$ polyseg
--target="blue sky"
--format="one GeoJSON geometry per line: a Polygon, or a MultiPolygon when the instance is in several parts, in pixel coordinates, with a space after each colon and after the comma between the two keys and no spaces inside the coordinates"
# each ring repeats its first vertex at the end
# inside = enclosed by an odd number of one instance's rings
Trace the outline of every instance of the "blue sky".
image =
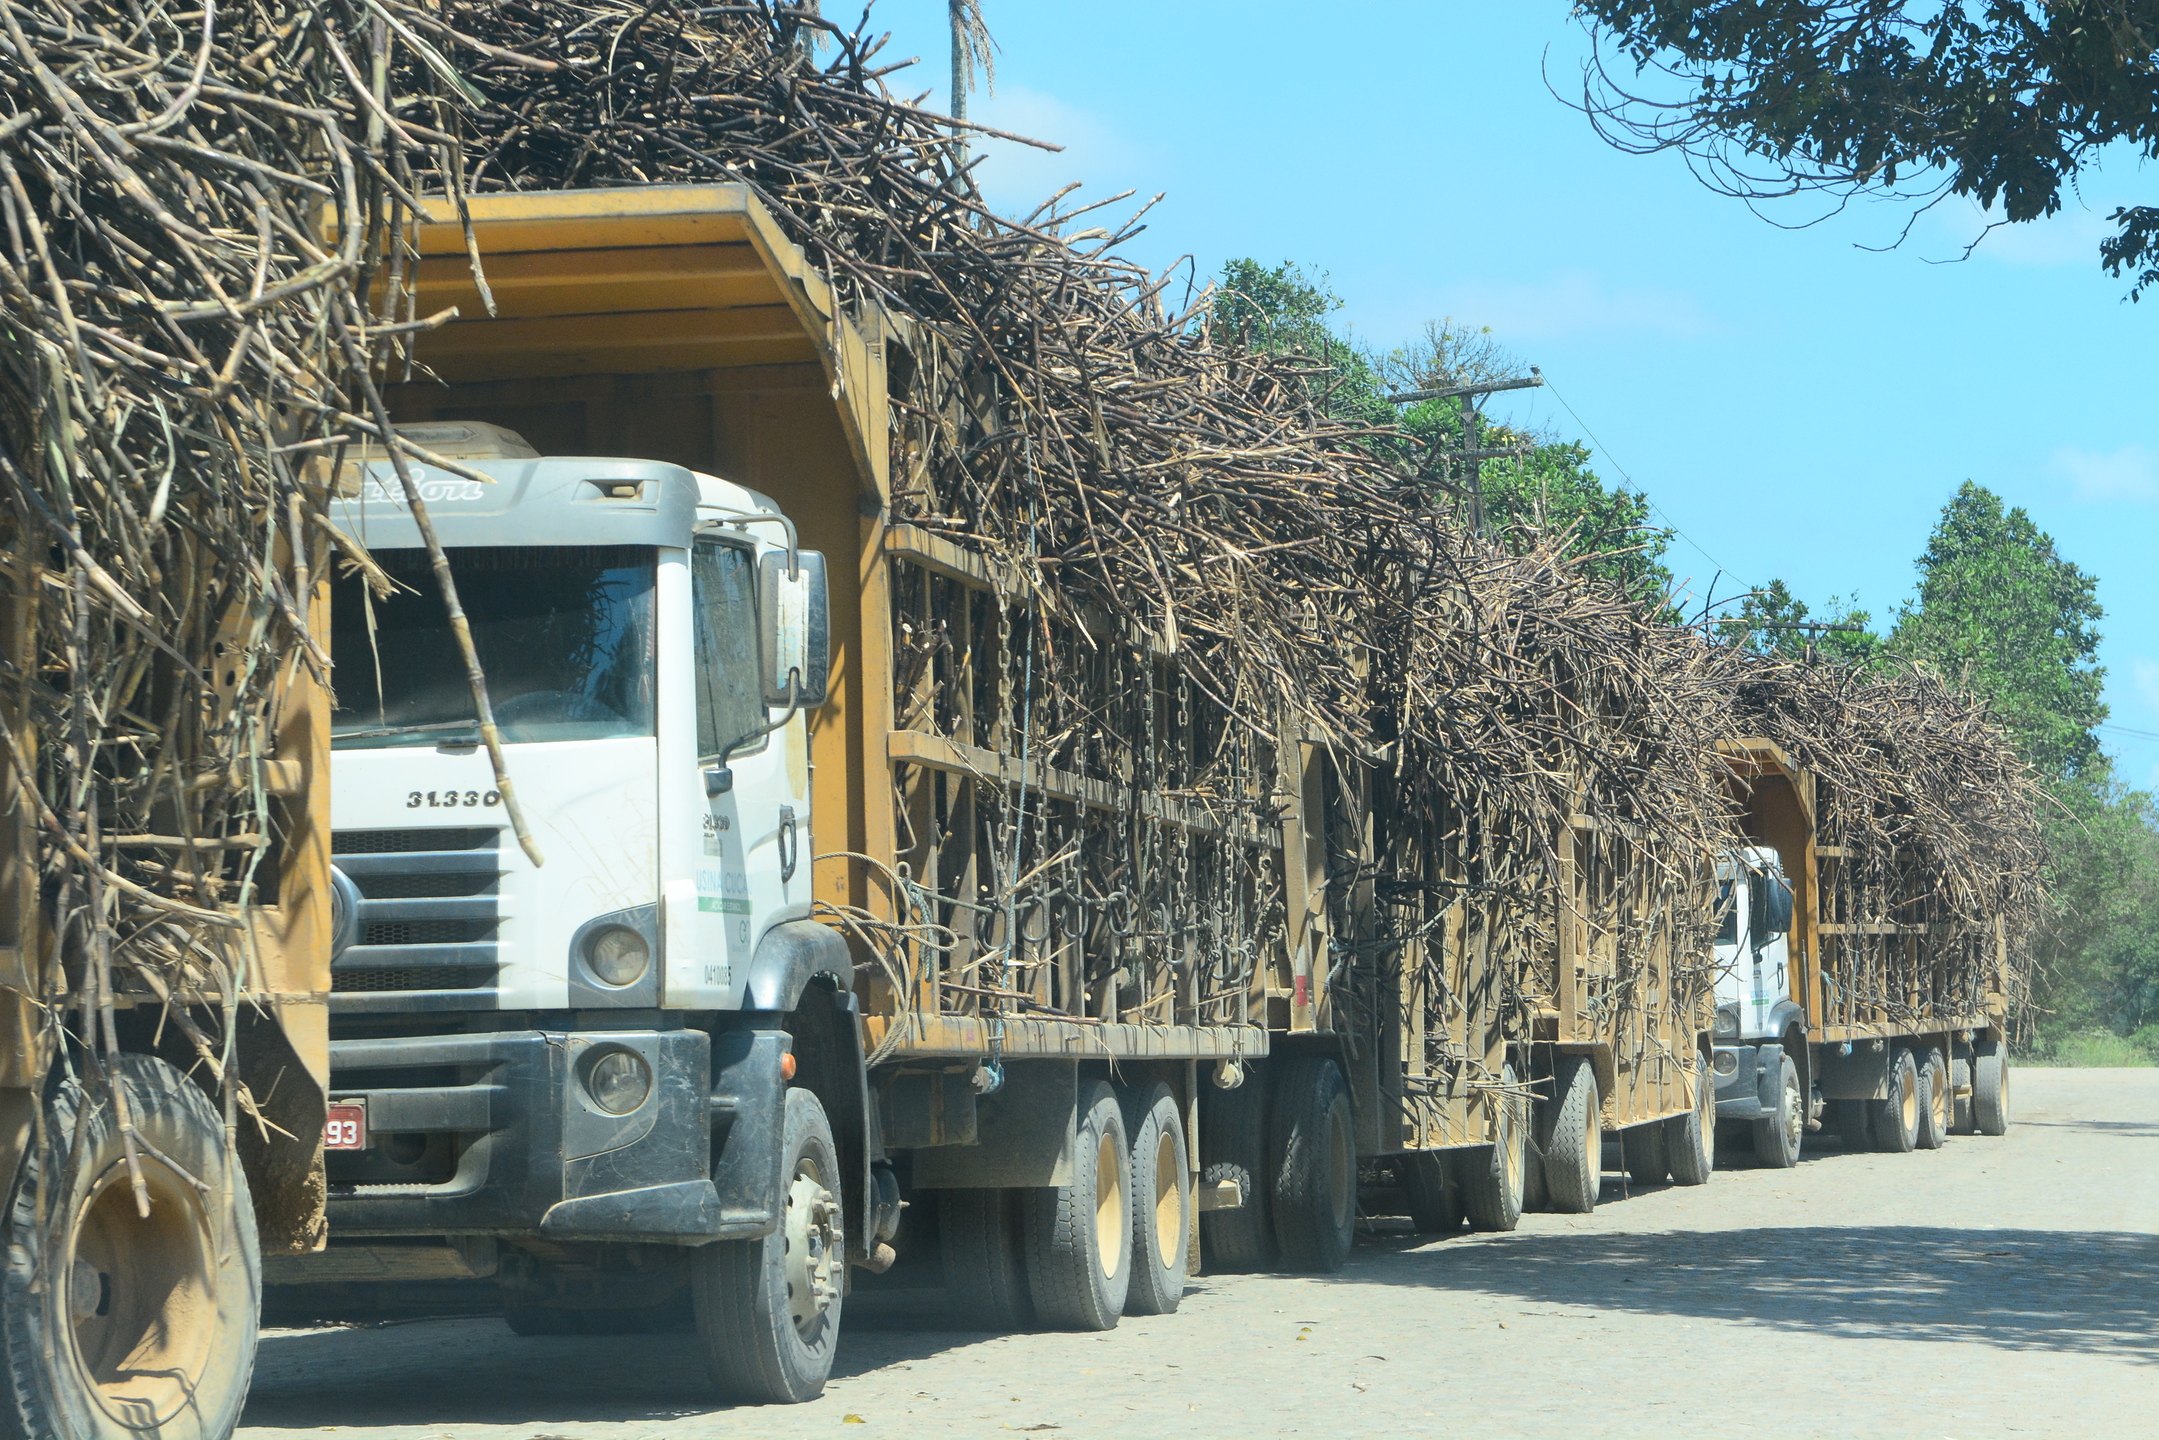
{"type": "MultiPolygon", "coordinates": [[[[1945,500],[1968,477],[2026,508],[2067,557],[2099,576],[2112,725],[2102,733],[2128,780],[2159,786],[2159,737],[2159,694],[2159,589],[2148,557],[2159,528],[2159,411],[2151,402],[2159,297],[2132,306],[2095,259],[2113,205],[2153,199],[2153,181],[2129,160],[2085,177],[2077,207],[2042,225],[1997,229],[1967,262],[1950,264],[1986,220],[1957,200],[1919,219],[1903,248],[1876,254],[1910,219],[1905,207],[1863,202],[1813,228],[1780,229],[1695,182],[1678,156],[1632,157],[1609,148],[1548,89],[1577,87],[1583,34],[1553,0],[1360,0],[1357,4],[982,0],[999,45],[997,94],[972,98],[975,118],[1068,146],[1060,155],[995,144],[982,172],[994,201],[1024,211],[1068,179],[1086,182],[1078,198],[1169,192],[1127,254],[1159,269],[1190,253],[1206,275],[1240,254],[1326,271],[1356,334],[1382,346],[1409,339],[1433,317],[1484,325],[1553,384],[1493,413],[1594,443],[1600,474],[1640,485],[1681,534],[1667,560],[1699,597],[1720,570],[1719,595],[1782,576],[1807,600],[1854,594],[1881,619],[1911,592],[1914,560],[1945,500]]],[[[887,82],[941,110],[947,101],[946,0],[878,0],[874,26],[894,32],[883,63],[918,54],[928,62],[887,82]]],[[[1794,203],[1775,214],[1789,224],[1819,212],[1794,203]]]]}

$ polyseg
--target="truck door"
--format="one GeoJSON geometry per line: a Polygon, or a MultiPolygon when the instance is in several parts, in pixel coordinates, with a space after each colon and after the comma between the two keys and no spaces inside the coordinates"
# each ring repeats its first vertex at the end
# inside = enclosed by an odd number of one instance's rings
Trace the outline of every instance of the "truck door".
{"type": "Polygon", "coordinates": [[[692,550],[698,772],[684,781],[697,787],[702,834],[696,861],[697,914],[693,928],[706,984],[740,985],[758,938],[775,921],[806,912],[810,870],[805,722],[799,714],[769,736],[756,734],[776,716],[763,703],[760,681],[757,550],[750,539],[699,536],[692,550]],[[716,793],[708,778],[724,761],[729,783],[716,793]],[[727,977],[714,973],[724,963],[727,977]]]}
{"type": "Polygon", "coordinates": [[[1773,1012],[1778,1004],[1789,997],[1789,933],[1792,910],[1792,893],[1781,875],[1771,869],[1750,871],[1746,888],[1748,917],[1744,938],[1750,974],[1743,1034],[1751,1038],[1774,1035],[1773,1012]]]}

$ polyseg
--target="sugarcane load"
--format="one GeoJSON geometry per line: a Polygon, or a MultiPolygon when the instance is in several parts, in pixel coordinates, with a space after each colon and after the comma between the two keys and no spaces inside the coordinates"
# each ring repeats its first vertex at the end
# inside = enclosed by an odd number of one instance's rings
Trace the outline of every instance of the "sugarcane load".
{"type": "MultiPolygon", "coordinates": [[[[281,1317],[461,1313],[483,1292],[521,1335],[694,1329],[720,1394],[795,1403],[823,1390],[851,1288],[907,1264],[987,1324],[1095,1331],[1176,1309],[1195,1268],[1338,1271],[1365,1196],[1399,1195],[1421,1230],[1511,1230],[1525,1207],[1593,1208],[1608,1134],[1639,1178],[1707,1183],[1720,1119],[1793,1144],[1834,1105],[1904,1105],[1904,1071],[1973,1108],[2018,990],[2034,890],[2028,783],[1984,715],[1937,699],[1935,681],[1765,663],[1659,617],[1591,572],[1560,531],[1485,528],[1318,398],[1308,361],[1267,350],[1115,249],[1140,227],[1059,194],[1022,221],[984,202],[963,153],[979,126],[894,97],[871,39],[798,8],[364,3],[162,16],[15,6],[0,153],[7,216],[5,432],[14,628],[6,684],[19,841],[21,1090],[112,1118],[114,1195],[159,1215],[158,1156],[128,1148],[132,1075],[164,1063],[225,1188],[175,1190],[259,1219],[264,1257],[217,1339],[238,1387],[202,1432],[228,1433],[244,1393],[257,1273],[281,1317]],[[1984,781],[1995,809],[1943,798],[1984,781]]],[[[65,1337],[38,1374],[76,1421],[22,1422],[34,1434],[148,1432],[94,1325],[46,1299],[5,1316],[65,1337]]],[[[113,1274],[68,1236],[130,1227],[39,1218],[11,1238],[80,1288],[113,1274]]],[[[22,1140],[19,1196],[76,1162],[22,1140]]]]}

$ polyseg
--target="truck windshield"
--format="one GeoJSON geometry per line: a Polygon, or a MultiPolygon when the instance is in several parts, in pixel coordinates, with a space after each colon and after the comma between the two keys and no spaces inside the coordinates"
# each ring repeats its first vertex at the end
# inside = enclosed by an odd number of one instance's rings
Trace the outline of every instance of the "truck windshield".
{"type": "MultiPolygon", "coordinates": [[[[650,547],[532,547],[452,547],[447,555],[488,686],[493,711],[506,743],[644,736],[654,733],[652,609],[657,553],[650,547]]],[[[373,557],[404,589],[371,603],[357,575],[333,581],[332,648],[337,707],[333,713],[333,749],[417,746],[478,741],[478,726],[465,670],[425,550],[385,550],[373,557]]]]}

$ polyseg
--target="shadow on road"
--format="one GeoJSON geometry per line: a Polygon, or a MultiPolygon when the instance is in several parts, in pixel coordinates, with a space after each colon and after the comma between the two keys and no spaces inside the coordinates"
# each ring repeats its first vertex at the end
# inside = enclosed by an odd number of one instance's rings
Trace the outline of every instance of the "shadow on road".
{"type": "Polygon", "coordinates": [[[2017,1125],[2022,1128],[2082,1131],[2109,1135],[2134,1137],[2159,1135],[2159,1122],[2136,1120],[2052,1120],[2018,1118],[2017,1125]]]}
{"type": "MultiPolygon", "coordinates": [[[[692,1333],[618,1336],[518,1337],[496,1318],[415,1321],[391,1325],[265,1333],[243,1425],[295,1429],[322,1427],[656,1421],[724,1410],[709,1388],[699,1344],[692,1333]]],[[[833,1373],[838,1379],[932,1356],[986,1339],[980,1334],[851,1328],[843,1334],[833,1373]]]]}
{"type": "Polygon", "coordinates": [[[1684,1233],[1516,1233],[1469,1243],[1368,1242],[1333,1284],[1421,1285],[1435,1290],[1503,1296],[1583,1310],[1611,1309],[1847,1336],[1982,1343],[2006,1350],[2089,1352],[2159,1363],[2159,1236],[2128,1233],[1880,1226],[1769,1228],[1684,1233]]]}

